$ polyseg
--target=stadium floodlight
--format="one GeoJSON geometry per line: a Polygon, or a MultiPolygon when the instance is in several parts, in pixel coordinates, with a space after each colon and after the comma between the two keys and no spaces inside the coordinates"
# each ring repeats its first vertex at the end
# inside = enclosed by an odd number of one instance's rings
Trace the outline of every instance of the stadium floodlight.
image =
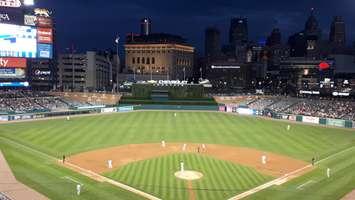
{"type": "Polygon", "coordinates": [[[24,0],[23,3],[25,6],[34,6],[35,2],[34,4],[34,0],[24,0]]]}

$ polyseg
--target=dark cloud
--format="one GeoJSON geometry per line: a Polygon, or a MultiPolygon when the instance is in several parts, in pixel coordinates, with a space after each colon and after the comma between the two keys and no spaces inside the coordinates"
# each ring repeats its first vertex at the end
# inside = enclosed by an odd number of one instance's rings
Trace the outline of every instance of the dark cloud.
{"type": "MultiPolygon", "coordinates": [[[[224,36],[224,41],[226,41],[230,18],[234,16],[244,16],[249,18],[250,38],[256,40],[263,38],[276,26],[280,28],[283,34],[284,40],[291,34],[302,29],[312,7],[316,9],[316,14],[324,33],[328,33],[331,20],[334,15],[339,15],[343,16],[347,24],[347,36],[349,43],[355,39],[355,15],[352,8],[355,8],[355,1],[349,0],[302,0],[296,1],[274,0],[265,1],[255,0],[213,0],[209,1],[203,0],[155,0],[151,1],[143,0],[47,0],[38,0],[38,5],[53,9],[57,27],[58,39],[60,49],[64,49],[72,44],[83,50],[96,48],[101,49],[113,48],[115,35],[119,33],[122,37],[131,32],[139,32],[139,19],[146,16],[153,18],[153,32],[168,32],[182,35],[201,50],[203,47],[203,32],[206,27],[213,25],[220,28],[224,36]]],[[[324,35],[325,39],[329,36],[324,35]]]]}

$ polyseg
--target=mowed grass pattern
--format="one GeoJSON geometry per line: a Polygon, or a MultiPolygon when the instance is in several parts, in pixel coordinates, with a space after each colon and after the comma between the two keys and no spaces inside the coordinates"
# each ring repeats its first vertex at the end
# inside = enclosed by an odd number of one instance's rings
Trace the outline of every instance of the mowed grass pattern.
{"type": "Polygon", "coordinates": [[[324,157],[355,144],[355,134],[348,130],[293,124],[290,131],[285,130],[288,123],[277,121],[264,120],[248,117],[242,117],[217,113],[196,113],[190,112],[178,113],[175,118],[173,112],[137,112],[132,113],[72,118],[70,122],[64,119],[0,125],[0,135],[17,141],[60,158],[64,154],[72,154],[100,148],[125,144],[159,142],[163,140],[170,142],[187,142],[221,144],[252,147],[256,149],[278,153],[309,161],[314,156],[324,157]]]}
{"type": "Polygon", "coordinates": [[[333,200],[340,199],[349,192],[355,189],[355,147],[349,150],[319,164],[315,170],[307,174],[281,186],[275,186],[255,194],[245,200],[284,200],[288,199],[316,200],[333,200]],[[326,174],[327,167],[331,169],[331,176],[329,179],[326,174]]]}
{"type": "Polygon", "coordinates": [[[174,173],[179,171],[180,161],[184,162],[186,170],[192,170],[200,172],[204,174],[203,178],[199,180],[193,181],[193,189],[197,199],[206,200],[226,199],[236,194],[261,184],[272,178],[265,176],[251,168],[233,164],[229,162],[217,160],[213,158],[199,154],[172,154],[174,155],[165,156],[149,160],[129,164],[113,172],[107,173],[106,176],[125,183],[134,187],[153,194],[165,200],[183,200],[188,199],[187,181],[181,180],[175,177],[174,173]]]}
{"type": "MultiPolygon", "coordinates": [[[[281,154],[308,161],[315,155],[320,159],[355,145],[355,135],[354,130],[335,129],[330,128],[297,124],[291,124],[291,130],[287,132],[286,128],[289,122],[266,120],[249,117],[242,117],[220,113],[188,112],[178,112],[175,118],[173,112],[153,112],[140,112],[73,118],[69,121],[60,119],[9,124],[0,124],[0,148],[4,153],[19,180],[53,199],[63,200],[72,199],[138,199],[140,198],[120,189],[95,182],[60,167],[55,164],[48,164],[48,160],[41,158],[36,154],[28,152],[8,141],[10,140],[59,158],[64,154],[68,155],[112,146],[136,143],[156,143],[162,140],[169,142],[182,142],[222,144],[237,146],[243,146],[281,154]],[[90,191],[86,193],[87,198],[72,196],[72,188],[61,178],[67,174],[85,183],[90,191]]],[[[334,163],[344,166],[334,176],[335,181],[331,185],[321,180],[309,193],[313,191],[320,194],[318,200],[325,196],[329,199],[336,199],[355,188],[353,171],[355,158],[352,154],[340,159],[336,157],[331,159],[334,163]]],[[[224,191],[214,191],[215,197],[224,197],[225,193],[232,194],[234,189],[237,193],[248,187],[238,187],[244,184],[251,185],[255,182],[248,180],[238,183],[239,179],[234,176],[229,177],[233,184],[223,185],[222,177],[216,175],[213,181],[194,184],[199,199],[207,199],[210,191],[203,188],[210,188],[218,190],[225,189],[224,191]]],[[[252,197],[251,199],[288,199],[303,199],[305,191],[295,189],[295,185],[306,181],[308,176],[304,176],[281,187],[274,187],[252,197]]],[[[148,185],[148,177],[152,176],[149,172],[145,178],[133,170],[126,172],[128,177],[138,177],[132,180],[143,178],[140,185],[148,185]]],[[[169,196],[169,189],[160,189],[154,193],[160,193],[164,196],[169,196]]],[[[314,179],[325,175],[314,172],[310,176],[314,179]]],[[[157,170],[164,170],[157,161],[156,163],[157,170]]],[[[183,189],[179,197],[185,197],[183,189]]],[[[310,194],[304,199],[312,199],[310,194]]],[[[160,178],[155,183],[160,185],[160,178]]]]}

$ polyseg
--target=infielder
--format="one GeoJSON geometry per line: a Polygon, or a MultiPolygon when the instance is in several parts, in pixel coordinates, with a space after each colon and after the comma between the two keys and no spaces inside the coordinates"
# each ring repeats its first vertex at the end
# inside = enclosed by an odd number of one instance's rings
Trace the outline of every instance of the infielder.
{"type": "Polygon", "coordinates": [[[183,144],[182,151],[186,151],[187,144],[183,144]]]}
{"type": "Polygon", "coordinates": [[[108,160],[108,168],[111,169],[113,168],[112,164],[112,160],[108,160]]]}
{"type": "Polygon", "coordinates": [[[266,155],[262,155],[261,160],[263,165],[265,165],[267,161],[267,159],[266,155]]]}

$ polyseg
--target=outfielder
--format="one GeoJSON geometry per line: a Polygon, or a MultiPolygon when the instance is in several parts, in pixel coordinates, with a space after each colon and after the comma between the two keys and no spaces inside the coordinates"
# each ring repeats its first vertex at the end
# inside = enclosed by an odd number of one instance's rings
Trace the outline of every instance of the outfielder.
{"type": "Polygon", "coordinates": [[[81,185],[79,184],[76,185],[77,195],[80,195],[81,191],[81,185]]]}

